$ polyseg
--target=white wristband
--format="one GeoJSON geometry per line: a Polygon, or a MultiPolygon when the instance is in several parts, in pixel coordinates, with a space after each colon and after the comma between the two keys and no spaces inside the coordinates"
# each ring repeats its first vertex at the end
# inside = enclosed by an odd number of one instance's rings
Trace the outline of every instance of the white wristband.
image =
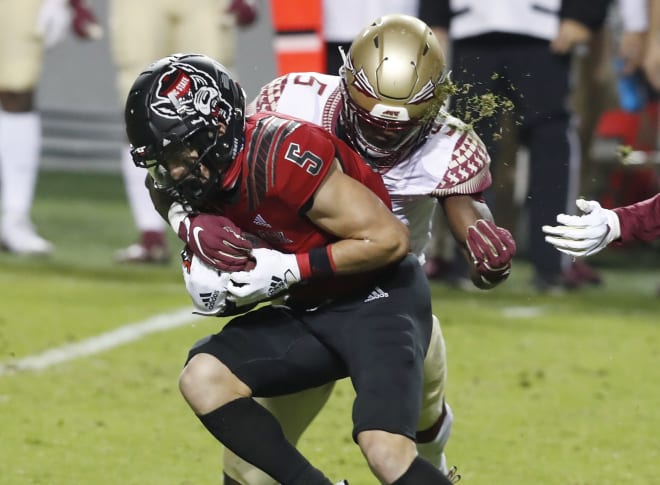
{"type": "Polygon", "coordinates": [[[621,234],[620,221],[617,214],[613,211],[605,208],[605,214],[607,219],[607,223],[610,228],[610,232],[607,237],[608,241],[608,244],[620,238],[621,234]]]}
{"type": "Polygon", "coordinates": [[[179,234],[178,233],[179,228],[180,224],[189,214],[180,203],[174,202],[170,207],[168,213],[168,220],[175,233],[179,234]]]}

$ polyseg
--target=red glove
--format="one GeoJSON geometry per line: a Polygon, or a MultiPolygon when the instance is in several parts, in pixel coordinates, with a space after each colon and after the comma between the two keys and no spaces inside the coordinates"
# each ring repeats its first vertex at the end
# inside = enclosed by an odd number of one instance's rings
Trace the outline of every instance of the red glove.
{"type": "Polygon", "coordinates": [[[186,243],[191,251],[204,262],[222,271],[230,272],[246,270],[250,259],[252,244],[242,236],[240,229],[224,216],[205,214],[186,216],[179,224],[178,231],[179,238],[186,243]]]}
{"type": "Polygon", "coordinates": [[[235,15],[236,17],[237,24],[242,27],[251,25],[257,19],[257,11],[253,2],[249,0],[233,0],[227,12],[235,15]]]}
{"type": "Polygon", "coordinates": [[[69,4],[72,10],[72,29],[76,36],[85,40],[99,40],[103,35],[103,30],[91,8],[87,4],[85,0],[70,0],[69,4]]]}
{"type": "Polygon", "coordinates": [[[484,283],[493,285],[507,278],[510,273],[512,259],[516,252],[516,244],[509,230],[496,226],[491,220],[478,219],[475,224],[468,227],[467,246],[476,268],[484,283]]]}

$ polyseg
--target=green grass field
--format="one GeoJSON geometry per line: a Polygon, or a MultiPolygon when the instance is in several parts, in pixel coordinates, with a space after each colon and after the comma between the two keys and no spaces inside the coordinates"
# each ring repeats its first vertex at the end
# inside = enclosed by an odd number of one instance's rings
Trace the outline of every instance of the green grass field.
{"type": "MultiPolygon", "coordinates": [[[[177,377],[189,346],[198,338],[216,330],[223,320],[199,319],[105,350],[33,370],[12,369],[10,365],[54,348],[74,344],[150,318],[190,307],[181,281],[175,249],[171,265],[159,267],[124,267],[113,264],[112,251],[134,241],[135,233],[119,176],[44,172],[41,177],[33,216],[42,233],[56,244],[56,254],[42,261],[0,254],[0,485],[165,485],[220,484],[220,448],[195,419],[177,392],[177,377]]],[[[660,387],[657,376],[660,363],[660,299],[654,296],[660,280],[660,258],[649,249],[633,249],[627,252],[613,251],[594,260],[607,277],[605,286],[563,295],[539,296],[528,290],[529,266],[519,261],[509,282],[492,292],[464,292],[437,285],[433,286],[434,308],[441,321],[448,347],[449,371],[448,399],[455,413],[455,425],[447,451],[449,463],[458,465],[465,485],[600,485],[617,484],[656,485],[660,483],[660,387]]],[[[352,485],[376,485],[350,436],[351,386],[341,381],[326,409],[303,438],[302,451],[333,478],[348,478],[352,485]]]]}

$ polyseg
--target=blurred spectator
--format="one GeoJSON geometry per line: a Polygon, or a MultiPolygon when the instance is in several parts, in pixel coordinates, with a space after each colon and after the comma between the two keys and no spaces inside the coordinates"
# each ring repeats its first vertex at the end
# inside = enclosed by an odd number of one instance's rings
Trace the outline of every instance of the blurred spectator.
{"type": "Polygon", "coordinates": [[[52,250],[52,244],[38,235],[31,221],[31,212],[41,153],[41,122],[39,113],[35,110],[35,92],[43,62],[44,48],[52,48],[63,39],[70,27],[78,37],[87,39],[101,36],[101,31],[92,12],[82,0],[0,0],[0,186],[2,214],[0,226],[1,246],[10,252],[17,254],[49,254],[52,250]]]}
{"type": "Polygon", "coordinates": [[[646,38],[646,33],[648,29],[648,23],[649,5],[648,0],[618,0],[618,6],[620,13],[622,24],[622,30],[619,43],[618,56],[623,61],[622,72],[625,74],[631,74],[639,68],[642,63],[646,38]]]}
{"type": "Polygon", "coordinates": [[[656,90],[660,91],[660,2],[657,0],[650,0],[649,5],[649,23],[646,50],[643,60],[643,68],[649,82],[656,90]]]}
{"type": "Polygon", "coordinates": [[[615,3],[618,8],[612,9],[614,20],[612,28],[616,46],[613,50],[610,63],[613,67],[616,76],[619,104],[622,109],[629,112],[638,112],[642,110],[648,99],[646,92],[646,82],[643,78],[642,65],[648,27],[648,18],[649,8],[647,0],[619,0],[615,3]]]}
{"type": "Polygon", "coordinates": [[[418,0],[323,0],[323,22],[326,51],[326,73],[336,75],[343,63],[339,50],[340,46],[347,53],[353,40],[363,27],[373,20],[384,15],[396,13],[418,16],[418,0]]]}
{"type": "MultiPolygon", "coordinates": [[[[529,258],[534,268],[533,284],[539,292],[574,286],[587,280],[597,281],[598,277],[585,266],[576,267],[545,243],[540,227],[552,221],[555,215],[568,210],[569,203],[576,198],[580,158],[579,144],[573,112],[568,102],[571,91],[571,54],[590,39],[592,32],[602,26],[610,0],[593,0],[589,2],[574,0],[548,0],[540,7],[533,0],[492,0],[487,2],[478,0],[422,0],[420,17],[441,30],[446,29],[451,42],[452,58],[452,79],[457,85],[470,88],[469,93],[454,97],[454,112],[463,119],[472,120],[494,159],[493,172],[497,179],[499,140],[509,143],[513,141],[527,149],[529,154],[529,181],[525,207],[528,217],[529,258]],[[515,131],[502,131],[499,118],[482,116],[493,109],[486,102],[500,102],[507,99],[513,102],[512,110],[515,131]]],[[[490,193],[487,198],[494,200],[496,194],[490,193]]]]}
{"type": "MultiPolygon", "coordinates": [[[[612,2],[606,25],[593,35],[586,50],[576,57],[577,82],[573,102],[579,118],[579,132],[582,151],[581,182],[581,196],[596,197],[603,189],[605,171],[602,162],[606,153],[597,145],[605,135],[604,128],[610,126],[620,134],[637,131],[626,126],[640,117],[633,112],[641,112],[645,99],[646,84],[642,78],[640,69],[646,38],[648,0],[619,0],[612,2]],[[615,119],[614,112],[620,112],[621,116],[615,119]]],[[[631,143],[621,135],[616,137],[624,144],[631,143]]],[[[615,154],[613,149],[609,160],[615,160],[615,154]]]]}
{"type": "MultiPolygon", "coordinates": [[[[191,52],[205,54],[219,61],[230,70],[234,67],[236,26],[250,25],[257,17],[254,4],[247,0],[199,0],[195,3],[172,0],[112,0],[110,4],[110,27],[112,54],[117,67],[119,98],[122,106],[134,80],[143,69],[153,61],[176,52],[191,52]]],[[[116,260],[122,262],[164,263],[168,261],[170,254],[166,240],[166,227],[163,220],[154,209],[144,185],[146,170],[134,166],[127,144],[121,155],[121,165],[128,199],[135,223],[140,233],[139,241],[115,253],[116,260]]]]}

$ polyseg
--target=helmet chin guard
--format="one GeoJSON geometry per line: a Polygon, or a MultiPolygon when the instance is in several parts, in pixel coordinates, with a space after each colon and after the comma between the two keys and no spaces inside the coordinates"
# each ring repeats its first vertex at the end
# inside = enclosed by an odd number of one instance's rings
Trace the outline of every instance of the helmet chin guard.
{"type": "Polygon", "coordinates": [[[128,139],[132,146],[132,157],[137,166],[148,168],[158,188],[164,190],[181,202],[194,208],[202,207],[214,192],[226,188],[234,182],[225,180],[225,175],[244,145],[245,109],[245,94],[223,65],[201,54],[176,54],[155,62],[139,75],[129,92],[125,109],[125,117],[128,139]]]}
{"type": "Polygon", "coordinates": [[[386,169],[407,158],[413,150],[423,144],[446,97],[446,90],[442,88],[446,80],[444,55],[437,39],[430,28],[418,18],[400,14],[381,16],[356,36],[347,54],[343,54],[344,64],[340,70],[343,105],[340,121],[347,138],[366,160],[377,168],[386,169]]]}

